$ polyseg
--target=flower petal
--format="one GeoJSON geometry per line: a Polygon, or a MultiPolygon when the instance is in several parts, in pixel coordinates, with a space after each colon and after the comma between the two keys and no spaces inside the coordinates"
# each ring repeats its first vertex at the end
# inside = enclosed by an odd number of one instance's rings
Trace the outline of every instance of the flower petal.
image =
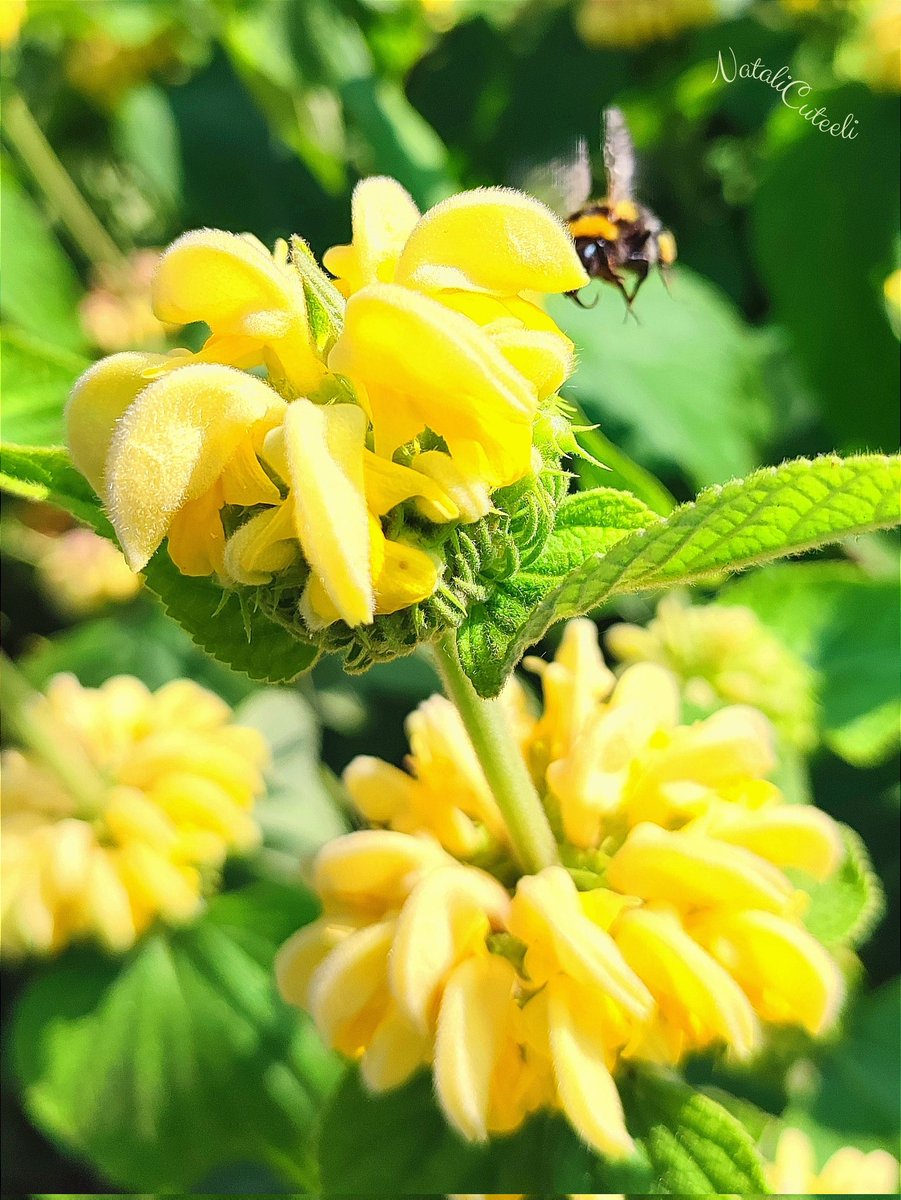
{"type": "Polygon", "coordinates": [[[529,472],[531,465],[531,423],[538,404],[536,389],[514,369],[483,331],[468,319],[450,311],[433,299],[391,284],[375,284],[363,289],[349,299],[344,328],[329,356],[329,369],[345,375],[366,392],[372,413],[377,453],[390,456],[406,438],[428,427],[444,437],[453,456],[457,445],[480,443],[496,482],[511,482],[529,472]]]}
{"type": "Polygon", "coordinates": [[[309,985],[309,1010],[323,1039],[349,1057],[356,1057],[365,1047],[378,1023],[384,1015],[389,1000],[387,990],[387,963],[394,930],[394,920],[386,920],[352,932],[335,947],[315,970],[309,985]]]}
{"type": "Polygon", "coordinates": [[[408,286],[429,290],[452,288],[472,289],[503,294],[516,294],[526,290],[555,293],[581,288],[588,280],[568,232],[545,204],[512,189],[481,188],[451,197],[435,206],[419,221],[409,238],[397,266],[396,280],[408,286]]]}
{"type": "Polygon", "coordinates": [[[237,583],[252,586],[268,583],[273,574],[285,568],[299,557],[299,546],[295,529],[293,507],[287,502],[253,515],[238,528],[225,545],[223,563],[223,571],[227,578],[237,583]]]}
{"type": "MultiPolygon", "coordinates": [[[[438,450],[433,450],[417,454],[411,464],[414,470],[427,476],[438,484],[447,497],[454,510],[453,517],[458,516],[463,523],[470,523],[480,519],[492,510],[489,487],[481,477],[468,475],[450,455],[438,450]]],[[[417,506],[428,519],[439,522],[454,518],[446,516],[448,508],[430,498],[419,499],[417,506]]]]}
{"type": "Polygon", "coordinates": [[[255,425],[276,422],[286,403],[261,380],[227,367],[215,365],[191,365],[172,372],[147,386],[121,417],[112,440],[107,472],[108,500],[112,520],[132,570],[141,570],[162,541],[176,513],[186,501],[197,499],[217,481],[238,447],[255,425]]]}
{"type": "Polygon", "coordinates": [[[684,908],[703,907],[732,909],[757,908],[777,914],[788,910],[794,889],[782,873],[750,851],[695,834],[667,831],[645,822],[634,828],[607,868],[607,878],[610,885],[622,893],[636,895],[644,899],[668,901],[684,908]]]}
{"type": "Polygon", "coordinates": [[[436,520],[447,521],[458,517],[458,508],[438,480],[425,471],[404,466],[365,450],[364,455],[364,472],[366,499],[370,511],[380,516],[407,499],[418,497],[428,501],[432,511],[438,514],[436,520]]]}
{"type": "Polygon", "coordinates": [[[369,1091],[378,1093],[397,1087],[406,1081],[420,1065],[427,1061],[431,1047],[431,1039],[411,1022],[399,1009],[392,1005],[377,1026],[363,1055],[360,1064],[360,1072],[364,1085],[369,1091]]]}
{"type": "Polygon", "coordinates": [[[689,936],[672,913],[653,911],[645,907],[624,911],[615,923],[613,936],[625,959],[654,995],[668,1019],[682,1026],[694,1045],[703,1047],[719,1040],[741,1058],[747,1058],[758,1045],[760,1032],[752,1007],[741,989],[726,971],[689,936]]]}
{"type": "Polygon", "coordinates": [[[494,1070],[508,1037],[514,1008],[515,971],[509,961],[494,955],[465,960],[451,973],[442,999],[435,1043],[434,1076],[439,1103],[449,1123],[470,1141],[485,1142],[488,1138],[488,1118],[494,1070]]]}
{"type": "Polygon", "coordinates": [[[465,957],[480,949],[484,954],[486,938],[492,927],[501,927],[509,909],[509,897],[499,883],[482,871],[461,866],[449,866],[432,872],[418,883],[403,906],[398,921],[389,970],[391,991],[401,1007],[420,1029],[426,1030],[434,1026],[443,987],[452,969],[465,957]]]}
{"type": "Polygon", "coordinates": [[[326,844],[316,857],[314,868],[314,885],[327,911],[344,910],[379,916],[401,905],[423,873],[453,861],[434,840],[386,830],[359,830],[346,835],[326,844]]]}
{"type": "Polygon", "coordinates": [[[343,620],[350,626],[371,623],[374,612],[369,523],[364,491],[363,451],[367,417],[358,406],[343,404],[321,407],[301,398],[290,405],[285,415],[285,446],[290,474],[296,531],[305,556],[343,620]]]}
{"type": "Polygon", "coordinates": [[[66,407],[67,441],[73,461],[101,498],[105,498],[105,470],[110,447],[117,421],[148,383],[144,371],[168,361],[165,355],[137,352],[124,352],[101,359],[81,375],[74,386],[66,407]]]}
{"type": "Polygon", "coordinates": [[[590,1010],[573,1002],[573,989],[563,980],[553,980],[548,986],[548,1029],[555,1076],[561,1107],[578,1135],[605,1157],[616,1160],[629,1157],[636,1148],[626,1128],[622,1105],[616,1085],[606,1064],[603,1041],[598,1035],[597,1022],[590,1010]]]}
{"type": "Polygon", "coordinates": [[[427,553],[409,544],[385,539],[384,545],[384,561],[375,581],[375,611],[381,615],[401,610],[428,598],[434,592],[439,576],[438,568],[434,559],[427,553]]]}
{"type": "Polygon", "coordinates": [[[408,192],[394,179],[382,175],[361,180],[354,189],[352,200],[352,243],[348,246],[336,246],[326,251],[323,257],[323,266],[338,278],[341,289],[347,296],[369,282],[391,282],[397,260],[410,233],[419,219],[419,211],[408,192]]]}
{"type": "MultiPolygon", "coordinates": [[[[187,233],[173,243],[161,258],[153,283],[153,307],[160,320],[177,325],[202,320],[212,329],[219,361],[246,364],[249,346],[268,347],[277,357],[289,381],[302,393],[318,385],[325,371],[311,344],[304,294],[300,279],[289,266],[278,263],[256,239],[216,230],[205,229],[187,233]]],[[[265,359],[259,354],[256,361],[262,363],[265,359]]]]}
{"type": "Polygon", "coordinates": [[[557,392],[572,372],[574,364],[574,346],[569,339],[558,333],[511,328],[488,331],[495,344],[514,367],[534,384],[540,401],[557,392]]]}

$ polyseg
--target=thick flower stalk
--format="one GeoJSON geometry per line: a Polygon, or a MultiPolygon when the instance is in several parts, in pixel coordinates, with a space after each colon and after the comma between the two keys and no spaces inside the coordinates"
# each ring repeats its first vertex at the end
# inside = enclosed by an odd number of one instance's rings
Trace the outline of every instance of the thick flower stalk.
{"type": "Polygon", "coordinates": [[[514,682],[504,699],[533,781],[557,835],[561,864],[523,874],[456,712],[445,701],[430,699],[409,721],[412,752],[405,772],[372,758],[356,759],[345,774],[350,795],[372,826],[341,838],[321,850],[313,872],[324,915],[285,944],[277,963],[282,994],[312,1013],[325,1040],[359,1063],[364,1081],[374,1091],[392,1088],[428,1064],[445,1117],[463,1136],[476,1142],[514,1129],[537,1108],[559,1108],[586,1143],[613,1159],[632,1153],[616,1076],[629,1063],[679,1064],[693,1052],[718,1047],[737,1060],[753,1057],[772,1026],[797,1026],[815,1036],[831,1028],[843,1000],[843,978],[834,960],[804,927],[805,880],[825,879],[845,854],[838,826],[817,809],[788,804],[767,777],[775,765],[771,727],[759,710],[730,706],[692,725],[681,725],[678,680],[662,666],[638,663],[616,680],[603,661],[592,622],[577,619],[568,625],[554,661],[526,660],[542,681],[545,709],[534,715],[523,688],[514,682]]]}
{"type": "Polygon", "coordinates": [[[117,953],[126,950],[155,920],[178,924],[195,916],[229,852],[250,850],[260,839],[251,808],[261,791],[268,748],[259,732],[233,723],[231,710],[222,700],[189,680],[173,681],[152,694],[139,680],[126,676],[111,679],[98,689],[83,688],[72,675],[55,676],[43,697],[21,692],[13,668],[3,663],[5,714],[27,748],[2,753],[2,920],[0,942],[3,956],[55,954],[74,941],[92,937],[117,953]]]}
{"type": "Polygon", "coordinates": [[[561,446],[569,442],[556,393],[572,368],[573,346],[529,296],[579,288],[586,278],[569,235],[547,208],[523,194],[494,187],[456,196],[421,216],[407,193],[393,180],[375,177],[359,184],[353,198],[353,241],[324,255],[337,286],[326,278],[299,239],[271,254],[254,239],[211,230],[188,233],[164,252],[153,281],[153,308],[158,319],[172,326],[204,321],[211,333],[198,353],[119,353],[97,363],[77,382],[68,407],[69,443],[74,460],[104,501],[131,568],[141,571],[165,540],[175,565],[186,575],[211,575],[307,641],[346,652],[351,668],[402,652],[462,621],[470,604],[543,544],[564,480],[559,469],[561,446]]]}
{"type": "Polygon", "coordinates": [[[616,658],[626,663],[653,662],[668,668],[679,678],[686,701],[700,711],[711,711],[729,704],[747,704],[763,712],[787,741],[808,752],[816,742],[814,672],[762,623],[753,611],[741,606],[711,604],[694,606],[679,594],[669,594],[659,603],[656,617],[645,626],[618,623],[606,632],[606,645],[616,658]]]}

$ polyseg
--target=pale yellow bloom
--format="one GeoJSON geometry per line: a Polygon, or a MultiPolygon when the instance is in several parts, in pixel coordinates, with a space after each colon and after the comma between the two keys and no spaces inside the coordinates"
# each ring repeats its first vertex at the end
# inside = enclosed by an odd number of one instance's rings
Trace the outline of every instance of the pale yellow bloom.
{"type": "Polygon", "coordinates": [[[896,1194],[900,1172],[898,1160],[885,1151],[878,1150],[866,1153],[852,1146],[843,1147],[834,1153],[818,1172],[812,1143],[805,1133],[795,1128],[786,1128],[780,1136],[774,1161],[767,1170],[768,1183],[773,1193],[818,1195],[829,1194],[861,1195],[874,1194],[896,1194]]]}
{"type": "Polygon", "coordinates": [[[121,554],[112,543],[89,530],[77,528],[65,532],[54,538],[45,538],[36,561],[37,576],[42,588],[53,603],[64,613],[79,616],[99,610],[110,604],[120,603],[131,599],[141,590],[142,578],[130,569],[121,554]]]}
{"type": "Polygon", "coordinates": [[[576,24],[581,37],[590,45],[630,48],[639,47],[655,41],[670,39],[690,28],[714,23],[720,17],[715,0],[584,0],[576,15],[576,24]]]}
{"type": "Polygon", "coordinates": [[[55,772],[32,752],[2,752],[2,954],[56,953],[74,940],[95,937],[117,952],[128,948],[156,919],[173,924],[192,918],[228,852],[254,847],[260,834],[250,811],[263,785],[261,773],[269,751],[258,732],[233,724],[231,710],[216,696],[186,679],[173,682],[152,693],[134,677],[116,677],[97,689],[85,689],[70,675],[52,679],[42,703],[47,716],[97,770],[97,788],[89,803],[71,793],[55,772]]]}
{"type": "Polygon", "coordinates": [[[408,721],[411,750],[407,772],[370,757],[355,760],[344,775],[348,790],[365,818],[382,827],[348,835],[322,850],[314,874],[325,915],[284,947],[278,970],[285,997],[312,1010],[327,1041],[360,1061],[366,1086],[383,1091],[431,1062],[439,1102],[450,1125],[476,1142],[516,1128],[536,1108],[559,1108],[584,1141],[609,1158],[626,1158],[633,1149],[615,1079],[619,1067],[630,1059],[675,1065],[693,1051],[718,1047],[747,1060],[762,1043],[765,1025],[797,1025],[816,1035],[833,1025],[845,992],[838,966],[801,923],[807,894],[784,874],[787,867],[827,879],[845,853],[838,829],[823,812],[789,805],[765,776],[775,764],[770,726],[757,710],[732,705],[691,726],[680,726],[677,680],[661,666],[638,663],[616,681],[603,661],[591,621],[570,622],[553,663],[530,663],[541,674],[547,702],[540,718],[532,715],[516,687],[504,699],[537,787],[563,832],[562,863],[511,882],[509,848],[483,774],[456,711],[440,697],[428,700],[408,721]],[[459,859],[497,869],[499,877],[459,859]]]}
{"type": "Polygon", "coordinates": [[[897,337],[901,338],[901,267],[892,272],[886,279],[883,286],[883,293],[886,310],[893,329],[897,337]]]}
{"type": "MultiPolygon", "coordinates": [[[[523,194],[490,188],[452,198],[423,216],[396,181],[376,177],[360,183],[353,197],[353,242],[326,254],[347,304],[296,242],[291,256],[282,241],[272,255],[251,236],[204,229],[183,235],[162,254],[151,288],[155,318],[172,326],[203,321],[212,331],[199,352],[119,353],[95,365],[78,380],[68,406],[68,437],[73,459],[104,501],[131,568],[141,570],[166,538],[170,557],[185,575],[214,575],[223,587],[267,587],[278,575],[290,579],[267,598],[300,634],[330,644],[325,630],[340,621],[351,630],[426,602],[444,586],[445,604],[410,622],[411,633],[451,620],[467,598],[444,573],[454,551],[422,526],[477,522],[495,514],[493,494],[500,487],[541,473],[546,463],[532,442],[536,423],[573,367],[572,344],[523,292],[557,292],[580,286],[586,278],[568,233],[547,208],[523,194]]],[[[398,644],[408,648],[411,634],[400,631],[398,644]]]]}
{"type": "Polygon", "coordinates": [[[813,672],[759,620],[753,611],[741,606],[711,604],[694,606],[675,593],[661,600],[655,618],[644,627],[628,624],[614,625],[606,634],[607,649],[626,664],[644,661],[662,664],[678,676],[686,699],[701,710],[711,710],[727,704],[748,704],[762,711],[793,744],[809,750],[816,740],[813,672]]]}
{"type": "Polygon", "coordinates": [[[0,48],[6,49],[12,46],[16,41],[27,14],[27,0],[1,0],[0,5],[0,48]]]}

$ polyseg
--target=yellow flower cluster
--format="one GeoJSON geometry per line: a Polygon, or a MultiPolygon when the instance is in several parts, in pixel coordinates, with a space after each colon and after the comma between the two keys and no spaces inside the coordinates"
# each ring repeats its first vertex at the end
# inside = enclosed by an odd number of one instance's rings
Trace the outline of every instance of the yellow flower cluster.
{"type": "Polygon", "coordinates": [[[767,629],[752,610],[739,606],[715,605],[693,606],[677,594],[670,594],[659,603],[656,618],[645,627],[628,624],[615,625],[606,634],[606,645],[613,655],[627,663],[656,662],[672,670],[680,679],[687,702],[704,711],[729,704],[747,704],[762,711],[789,741],[808,751],[816,741],[813,672],[767,629]]]}
{"type": "Polygon", "coordinates": [[[518,684],[505,698],[529,769],[558,832],[562,864],[517,879],[484,778],[452,709],[432,699],[410,721],[413,749],[409,774],[369,758],[352,763],[345,778],[352,797],[375,827],[351,833],[322,849],[313,876],[325,912],[319,921],[297,933],[280,952],[277,972],[284,997],[311,1011],[325,1040],[360,1063],[363,1080],[372,1091],[395,1087],[425,1063],[433,1069],[437,1096],[449,1122],[471,1141],[514,1129],[538,1107],[559,1107],[585,1142],[612,1158],[632,1151],[614,1075],[624,1061],[676,1064],[692,1051],[721,1046],[737,1059],[749,1058],[761,1044],[764,1024],[797,1025],[816,1035],[832,1025],[842,1001],[843,980],[834,961],[801,923],[807,897],[783,872],[792,867],[820,880],[834,871],[844,855],[839,830],[817,809],[788,804],[766,777],[774,765],[770,725],[758,710],[732,705],[691,726],[681,726],[678,682],[664,667],[644,663],[630,667],[617,682],[604,663],[591,621],[569,622],[554,662],[527,660],[544,685],[544,713],[533,716],[518,684]]]}
{"type": "Polygon", "coordinates": [[[866,1153],[852,1146],[843,1147],[832,1155],[821,1170],[817,1171],[813,1145],[807,1135],[798,1129],[786,1128],[780,1136],[774,1162],[768,1170],[768,1184],[774,1194],[803,1195],[824,1195],[829,1194],[852,1195],[897,1194],[900,1164],[891,1154],[879,1150],[866,1153]]]}
{"type": "Polygon", "coordinates": [[[590,45],[629,48],[640,47],[652,42],[673,38],[687,29],[714,23],[720,16],[715,0],[584,0],[576,15],[576,27],[584,41],[590,45]]]}
{"type": "Polygon", "coordinates": [[[570,237],[548,209],[523,194],[493,187],[455,196],[421,216],[409,195],[392,179],[370,178],[358,185],[353,198],[353,241],[324,255],[341,291],[331,285],[298,242],[291,258],[283,242],[272,255],[252,237],[207,230],[186,234],[163,254],[152,287],[154,312],[167,325],[203,321],[212,332],[199,353],[119,353],[97,363],[77,383],[68,407],[69,443],[74,460],[105,502],[130,565],[140,571],[167,536],[172,561],[187,575],[216,575],[225,586],[266,584],[287,572],[303,583],[297,606],[309,632],[342,621],[352,629],[431,597],[444,566],[427,533],[438,525],[475,522],[492,510],[492,492],[535,471],[532,427],[572,368],[572,345],[525,293],[567,291],[587,281],[570,237]]]}
{"type": "Polygon", "coordinates": [[[98,689],[83,688],[73,676],[61,675],[52,680],[39,704],[43,721],[58,732],[58,743],[71,746],[96,773],[96,793],[87,797],[83,771],[77,796],[52,765],[33,752],[2,752],[2,919],[0,945],[3,956],[56,953],[76,939],[94,937],[116,952],[128,949],[156,918],[173,924],[192,917],[230,849],[250,849],[260,836],[250,811],[263,786],[261,771],[269,752],[259,732],[231,723],[231,711],[222,700],[189,680],[173,681],[152,694],[137,678],[115,677],[98,689]]]}

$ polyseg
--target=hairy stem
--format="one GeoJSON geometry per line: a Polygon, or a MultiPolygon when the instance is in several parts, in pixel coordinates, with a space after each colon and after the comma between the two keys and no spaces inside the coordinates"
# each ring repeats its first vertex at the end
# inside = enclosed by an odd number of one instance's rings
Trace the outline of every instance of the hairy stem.
{"type": "Polygon", "coordinates": [[[498,807],[505,821],[513,849],[522,869],[534,873],[559,861],[556,843],[545,812],[520,750],[510,731],[504,711],[499,701],[479,697],[461,666],[453,634],[449,634],[433,648],[446,693],[459,712],[498,807]]]}
{"type": "Polygon", "coordinates": [[[123,254],[89,206],[47,140],[21,95],[13,92],[4,102],[3,132],[81,251],[93,265],[121,263],[123,254]]]}

